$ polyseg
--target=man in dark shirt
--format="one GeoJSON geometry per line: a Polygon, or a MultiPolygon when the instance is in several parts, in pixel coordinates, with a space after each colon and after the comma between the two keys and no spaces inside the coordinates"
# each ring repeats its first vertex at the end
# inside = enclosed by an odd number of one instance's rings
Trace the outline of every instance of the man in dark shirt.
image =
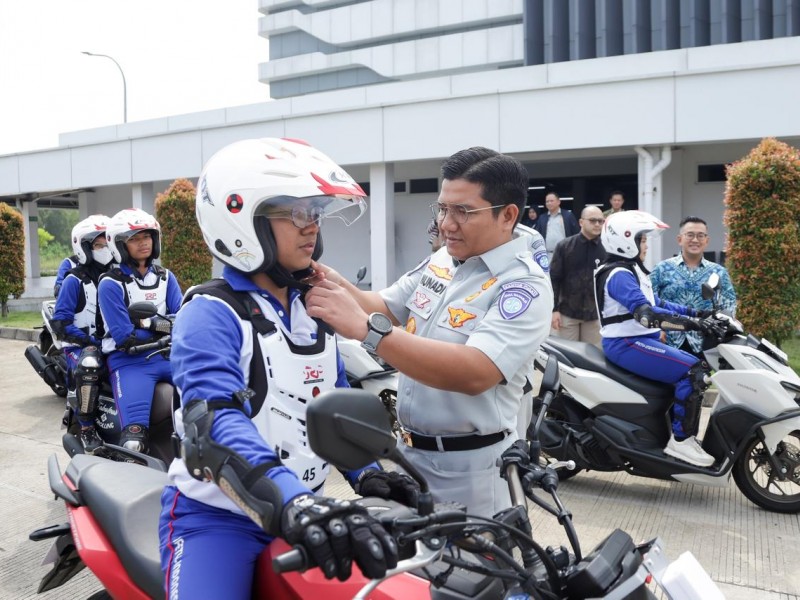
{"type": "Polygon", "coordinates": [[[550,273],[554,295],[554,310],[551,323],[552,333],[566,339],[591,343],[600,346],[599,323],[594,295],[593,271],[606,260],[606,253],[600,241],[600,235],[604,219],[601,210],[595,206],[588,206],[583,209],[579,222],[580,232],[559,242],[552,257],[550,273]]]}

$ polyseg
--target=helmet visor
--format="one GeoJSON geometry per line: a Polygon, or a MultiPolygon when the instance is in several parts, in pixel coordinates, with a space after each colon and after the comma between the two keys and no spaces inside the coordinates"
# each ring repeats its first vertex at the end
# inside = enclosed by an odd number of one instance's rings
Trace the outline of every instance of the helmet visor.
{"type": "Polygon", "coordinates": [[[256,209],[254,216],[263,216],[269,218],[283,218],[290,219],[297,228],[304,228],[316,223],[320,223],[324,218],[339,218],[348,226],[357,220],[366,210],[366,204],[361,196],[346,197],[328,196],[316,196],[301,198],[296,198],[288,196],[277,196],[262,201],[256,209]]]}

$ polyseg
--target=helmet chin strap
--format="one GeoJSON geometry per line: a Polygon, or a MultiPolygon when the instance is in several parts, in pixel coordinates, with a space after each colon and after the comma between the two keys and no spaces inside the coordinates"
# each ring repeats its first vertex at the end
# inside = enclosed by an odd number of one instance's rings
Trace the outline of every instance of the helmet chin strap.
{"type": "Polygon", "coordinates": [[[281,288],[287,287],[299,289],[302,293],[309,290],[311,286],[301,281],[312,273],[312,268],[304,269],[299,271],[291,272],[277,262],[273,265],[264,271],[276,285],[281,288]]]}

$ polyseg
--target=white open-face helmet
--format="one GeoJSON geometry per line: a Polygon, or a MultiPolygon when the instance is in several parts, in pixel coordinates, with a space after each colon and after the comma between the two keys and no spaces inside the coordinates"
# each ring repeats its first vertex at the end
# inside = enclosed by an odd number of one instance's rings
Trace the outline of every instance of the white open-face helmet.
{"type": "Polygon", "coordinates": [[[643,235],[654,237],[670,227],[649,213],[636,210],[629,210],[615,213],[606,218],[601,233],[601,242],[607,253],[631,259],[637,259],[640,253],[640,241],[643,235]]]}
{"type": "Polygon", "coordinates": [[[95,239],[106,232],[109,219],[104,215],[96,214],[98,215],[92,215],[77,223],[73,228],[71,234],[71,242],[74,253],[77,257],[79,263],[84,265],[91,261],[92,257],[92,245],[95,239]]]}
{"type": "Polygon", "coordinates": [[[142,231],[150,231],[153,238],[152,253],[147,261],[148,265],[160,256],[160,226],[157,220],[150,214],[140,209],[129,208],[121,210],[110,219],[106,232],[108,244],[115,261],[119,264],[127,263],[129,259],[126,243],[129,238],[142,231]]]}
{"type": "MultiPolygon", "coordinates": [[[[222,148],[207,161],[198,181],[196,200],[196,216],[206,244],[217,259],[245,273],[266,272],[275,279],[274,269],[278,269],[275,242],[268,216],[284,213],[295,222],[311,224],[327,217],[338,217],[349,225],[362,215],[366,207],[366,193],[350,176],[326,155],[301,140],[265,138],[239,141],[222,148]]],[[[318,259],[322,251],[322,239],[319,233],[312,259],[318,259]]]]}

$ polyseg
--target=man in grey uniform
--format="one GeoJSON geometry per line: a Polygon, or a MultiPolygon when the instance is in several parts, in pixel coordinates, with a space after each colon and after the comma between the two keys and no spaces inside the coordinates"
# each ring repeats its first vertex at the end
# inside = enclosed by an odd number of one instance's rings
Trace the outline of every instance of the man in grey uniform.
{"type": "Polygon", "coordinates": [[[511,505],[506,482],[501,479],[496,461],[517,437],[517,420],[523,395],[528,395],[533,355],[548,334],[553,301],[549,278],[531,255],[529,235],[513,232],[527,197],[528,174],[517,160],[486,148],[476,147],[454,153],[442,166],[443,181],[438,202],[432,206],[445,246],[380,293],[360,290],[327,266],[315,265],[318,271],[313,289],[307,294],[307,314],[324,319],[341,335],[362,341],[400,371],[397,406],[398,419],[404,430],[402,452],[426,476],[436,501],[454,500],[466,504],[470,513],[490,516],[511,505]]]}

